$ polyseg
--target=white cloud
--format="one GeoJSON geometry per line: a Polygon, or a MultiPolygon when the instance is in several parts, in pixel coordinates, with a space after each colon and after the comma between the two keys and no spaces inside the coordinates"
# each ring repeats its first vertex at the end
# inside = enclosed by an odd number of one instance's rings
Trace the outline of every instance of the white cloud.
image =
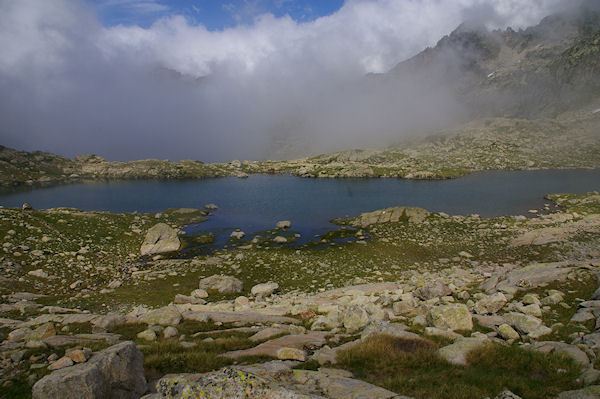
{"type": "MultiPolygon", "coordinates": [[[[330,150],[334,147],[354,145],[345,138],[366,136],[365,129],[373,127],[369,133],[376,140],[380,131],[388,135],[401,120],[380,121],[384,115],[394,115],[393,107],[388,109],[390,97],[380,96],[384,100],[347,98],[357,94],[349,89],[366,73],[386,71],[402,60],[433,44],[467,18],[484,18],[491,27],[524,27],[535,23],[563,2],[556,0],[349,0],[337,13],[306,23],[297,23],[288,17],[276,18],[269,14],[261,15],[253,23],[219,31],[208,31],[205,27],[191,24],[184,16],[171,16],[160,19],[147,29],[134,26],[101,27],[82,3],[65,0],[0,0],[0,108],[0,136],[4,144],[32,148],[41,148],[66,153],[99,152],[112,158],[158,157],[213,159],[262,157],[273,135],[283,135],[293,140],[311,141],[310,151],[330,150]],[[162,67],[175,71],[190,78],[181,80],[165,78],[162,67]],[[192,85],[190,79],[209,77],[192,85]],[[371,115],[365,108],[375,108],[371,115]]],[[[105,6],[135,7],[149,11],[160,11],[162,4],[151,0],[110,0],[105,6]]]]}

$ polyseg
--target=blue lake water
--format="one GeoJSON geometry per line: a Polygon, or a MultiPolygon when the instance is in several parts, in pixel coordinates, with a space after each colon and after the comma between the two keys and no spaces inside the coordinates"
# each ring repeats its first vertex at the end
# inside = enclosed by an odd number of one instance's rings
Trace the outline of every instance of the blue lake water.
{"type": "Polygon", "coordinates": [[[200,208],[209,203],[215,203],[220,207],[208,221],[192,228],[206,230],[240,228],[248,233],[272,229],[278,220],[292,220],[292,229],[308,237],[323,233],[335,227],[328,221],[333,218],[356,216],[363,212],[394,206],[418,206],[433,211],[467,215],[474,213],[487,217],[492,216],[526,214],[529,209],[541,209],[545,203],[544,194],[563,192],[583,193],[600,189],[600,170],[590,170],[493,171],[477,173],[454,180],[422,181],[395,179],[306,179],[282,175],[253,175],[246,179],[226,178],[184,181],[135,181],[77,184],[31,189],[7,190],[0,192],[0,206],[20,207],[23,202],[28,202],[36,209],[64,206],[90,210],[102,210],[114,212],[159,212],[167,208],[187,207],[200,208]]]}

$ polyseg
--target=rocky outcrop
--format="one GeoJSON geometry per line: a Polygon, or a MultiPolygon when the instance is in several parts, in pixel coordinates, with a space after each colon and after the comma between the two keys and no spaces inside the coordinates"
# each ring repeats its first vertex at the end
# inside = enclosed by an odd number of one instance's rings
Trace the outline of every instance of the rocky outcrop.
{"type": "Polygon", "coordinates": [[[198,397],[214,399],[314,399],[320,398],[341,399],[411,399],[387,390],[353,378],[347,371],[322,368],[318,371],[302,370],[290,370],[298,362],[288,361],[273,361],[267,363],[225,368],[218,371],[204,374],[189,374],[165,376],[156,385],[157,393],[146,396],[142,399],[181,399],[191,397],[198,397]]]}
{"type": "Polygon", "coordinates": [[[164,223],[158,223],[148,230],[140,250],[141,256],[166,253],[178,251],[181,247],[181,243],[179,239],[177,230],[164,223]]]}
{"type": "Polygon", "coordinates": [[[131,341],[126,341],[111,347],[93,355],[87,362],[58,370],[38,381],[33,387],[33,399],[137,399],[146,391],[146,382],[143,369],[143,356],[131,341]]]}

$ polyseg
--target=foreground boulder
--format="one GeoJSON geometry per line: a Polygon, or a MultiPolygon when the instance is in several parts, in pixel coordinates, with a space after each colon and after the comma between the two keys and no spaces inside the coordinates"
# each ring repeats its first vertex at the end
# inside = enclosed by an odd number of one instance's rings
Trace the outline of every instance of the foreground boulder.
{"type": "Polygon", "coordinates": [[[32,395],[33,399],[137,399],[146,391],[146,383],[143,367],[143,355],[130,340],[113,346],[93,355],[87,362],[58,370],[38,381],[33,387],[32,395]]]}
{"type": "Polygon", "coordinates": [[[217,372],[206,374],[196,379],[183,376],[164,377],[157,384],[157,393],[147,397],[154,399],[165,398],[174,399],[196,397],[203,397],[215,399],[244,398],[295,399],[308,398],[308,396],[297,393],[282,386],[273,386],[269,381],[254,374],[231,368],[226,368],[217,372]]]}
{"type": "Polygon", "coordinates": [[[221,293],[225,294],[238,293],[242,292],[243,287],[243,283],[238,279],[232,276],[220,275],[214,275],[200,280],[199,287],[200,289],[209,290],[215,290],[221,293]]]}
{"type": "Polygon", "coordinates": [[[149,229],[143,242],[140,250],[141,256],[173,252],[178,251],[181,245],[181,243],[178,237],[177,230],[164,223],[159,223],[149,229]]]}

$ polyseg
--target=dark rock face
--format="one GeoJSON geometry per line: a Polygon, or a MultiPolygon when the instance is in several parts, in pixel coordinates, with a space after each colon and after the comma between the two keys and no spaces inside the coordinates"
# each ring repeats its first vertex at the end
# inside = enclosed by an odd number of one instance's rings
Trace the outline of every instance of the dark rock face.
{"type": "Polygon", "coordinates": [[[33,387],[33,399],[39,399],[137,399],[146,391],[146,382],[143,369],[143,355],[130,340],[113,346],[93,355],[87,362],[59,370],[39,380],[33,387]]]}

